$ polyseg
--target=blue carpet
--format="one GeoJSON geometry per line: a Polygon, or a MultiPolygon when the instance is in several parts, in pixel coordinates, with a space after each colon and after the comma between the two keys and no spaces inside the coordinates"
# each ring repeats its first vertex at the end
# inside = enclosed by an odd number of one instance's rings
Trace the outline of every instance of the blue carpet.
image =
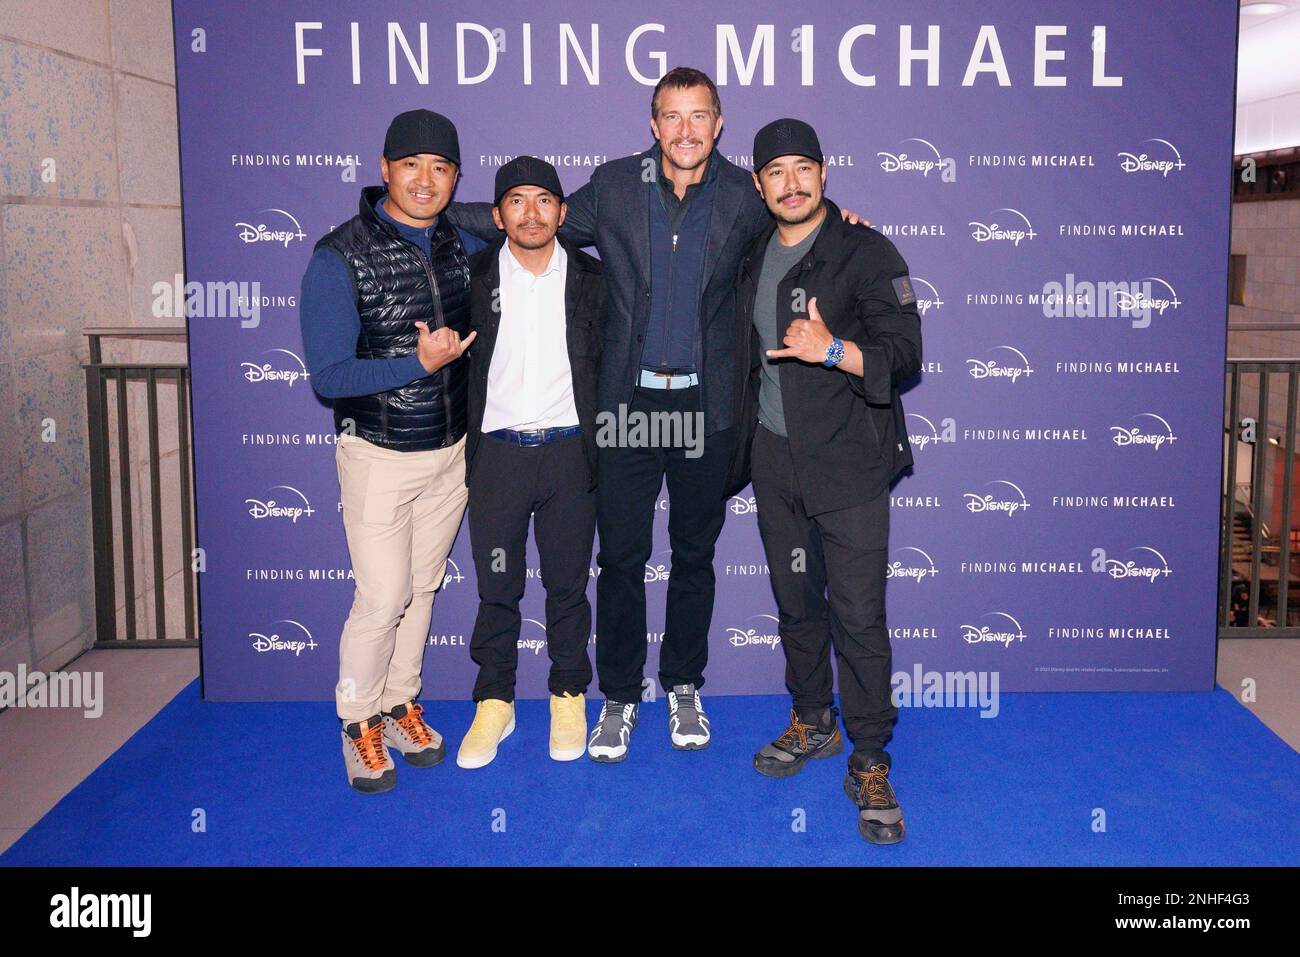
{"type": "Polygon", "coordinates": [[[295,865],[568,864],[861,865],[1295,865],[1300,862],[1300,756],[1222,689],[1206,693],[1004,694],[998,718],[982,720],[974,709],[904,709],[890,748],[909,833],[902,845],[874,848],[857,836],[855,810],[841,791],[844,757],[813,763],[791,780],[765,779],[751,770],[752,751],[784,726],[786,699],[771,697],[708,698],[715,742],[705,752],[677,753],[669,746],[663,701],[644,706],[628,762],[612,766],[548,760],[546,701],[519,702],[517,730],[488,768],[468,772],[454,766],[454,749],[473,715],[469,702],[427,702],[426,718],[449,738],[449,758],[435,769],[413,769],[398,761],[398,787],[384,796],[357,795],[346,786],[331,703],[245,704],[202,702],[195,681],[0,858],[4,865],[295,865]],[[1105,811],[1105,832],[1094,832],[1094,808],[1105,811]],[[194,809],[203,809],[206,831],[192,830],[194,809]]]}

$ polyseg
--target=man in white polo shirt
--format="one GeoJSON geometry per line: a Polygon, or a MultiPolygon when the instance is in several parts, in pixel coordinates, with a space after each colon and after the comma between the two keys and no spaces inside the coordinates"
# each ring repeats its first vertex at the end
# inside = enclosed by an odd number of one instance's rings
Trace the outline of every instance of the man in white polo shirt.
{"type": "Polygon", "coordinates": [[[475,686],[476,716],[456,756],[460,767],[480,767],[495,759],[499,743],[514,730],[515,680],[522,620],[518,606],[527,582],[526,549],[530,518],[534,525],[546,600],[545,643],[551,662],[548,684],[551,695],[550,757],[567,762],[583,756],[586,740],[585,691],[593,675],[588,651],[592,614],[586,592],[595,530],[596,390],[606,294],[599,261],[555,237],[566,211],[558,175],[551,165],[533,157],[519,157],[497,170],[493,215],[506,238],[478,254],[471,263],[471,329],[478,334],[470,353],[467,461],[470,536],[481,602],[471,641],[471,655],[480,668],[475,686]]]}

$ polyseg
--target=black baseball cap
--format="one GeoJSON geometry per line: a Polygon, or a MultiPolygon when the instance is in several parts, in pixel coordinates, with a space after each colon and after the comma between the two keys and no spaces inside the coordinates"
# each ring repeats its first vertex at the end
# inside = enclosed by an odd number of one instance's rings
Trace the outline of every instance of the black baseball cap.
{"type": "Polygon", "coordinates": [[[501,199],[510,189],[523,185],[538,186],[554,194],[558,200],[563,201],[564,195],[557,172],[550,163],[535,157],[522,155],[501,166],[496,173],[494,189],[494,205],[499,205],[501,199]]]}
{"type": "Polygon", "coordinates": [[[822,164],[824,158],[816,132],[810,125],[803,121],[791,118],[782,118],[765,125],[755,134],[754,145],[753,168],[756,173],[775,158],[787,155],[805,156],[822,164]]]}
{"type": "Polygon", "coordinates": [[[390,161],[421,153],[436,154],[448,159],[459,167],[461,163],[457,130],[451,120],[438,113],[423,109],[417,109],[398,114],[390,123],[385,138],[383,156],[390,161]]]}

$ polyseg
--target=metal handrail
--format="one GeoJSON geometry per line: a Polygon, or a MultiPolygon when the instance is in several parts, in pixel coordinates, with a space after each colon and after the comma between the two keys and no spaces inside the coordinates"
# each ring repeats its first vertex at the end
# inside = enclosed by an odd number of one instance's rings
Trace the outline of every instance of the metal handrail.
{"type": "Polygon", "coordinates": [[[1225,461],[1228,486],[1221,498],[1220,579],[1218,622],[1218,637],[1300,637],[1300,625],[1289,625],[1292,551],[1293,495],[1297,408],[1300,403],[1300,358],[1243,357],[1226,360],[1226,431],[1230,432],[1225,461]],[[1273,448],[1284,458],[1280,508],[1277,541],[1263,521],[1265,489],[1274,472],[1268,460],[1273,448]],[[1267,437],[1274,429],[1270,413],[1271,390],[1268,383],[1271,375],[1287,376],[1286,423],[1283,439],[1274,447],[1267,437]],[[1246,416],[1257,424],[1252,435],[1250,483],[1236,482],[1238,451],[1244,440],[1242,422],[1246,416]],[[1248,562],[1233,562],[1235,516],[1244,512],[1250,519],[1250,556],[1248,562]],[[1252,415],[1242,416],[1242,377],[1257,377],[1256,403],[1252,415]],[[1271,581],[1274,568],[1278,574],[1276,582],[1271,581]],[[1244,589],[1244,610],[1239,600],[1244,589]]]}
{"type": "Polygon", "coordinates": [[[189,363],[104,362],[102,339],[186,339],[186,327],[91,327],[83,330],[89,341],[90,363],[85,363],[92,506],[92,538],[95,570],[96,648],[198,646],[197,581],[191,558],[193,547],[193,504],[192,455],[189,424],[189,363]],[[166,626],[163,559],[158,384],[168,380],[175,380],[179,457],[180,517],[186,637],[164,637],[166,626]],[[155,631],[156,639],[136,637],[135,549],[131,495],[131,463],[127,392],[128,382],[145,382],[149,456],[149,486],[155,631]],[[124,597],[124,638],[117,638],[115,563],[118,551],[113,540],[111,440],[115,433],[118,455],[122,574],[124,597]],[[108,388],[112,382],[116,404],[116,421],[111,431],[108,410],[108,388]]]}

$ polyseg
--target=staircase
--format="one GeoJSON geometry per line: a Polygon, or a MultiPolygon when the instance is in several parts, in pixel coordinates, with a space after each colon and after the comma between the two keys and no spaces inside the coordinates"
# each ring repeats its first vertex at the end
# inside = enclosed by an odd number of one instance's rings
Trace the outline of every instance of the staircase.
{"type": "Polygon", "coordinates": [[[1234,510],[1231,539],[1232,562],[1250,562],[1252,555],[1252,546],[1254,539],[1254,517],[1247,509],[1234,510]]]}

